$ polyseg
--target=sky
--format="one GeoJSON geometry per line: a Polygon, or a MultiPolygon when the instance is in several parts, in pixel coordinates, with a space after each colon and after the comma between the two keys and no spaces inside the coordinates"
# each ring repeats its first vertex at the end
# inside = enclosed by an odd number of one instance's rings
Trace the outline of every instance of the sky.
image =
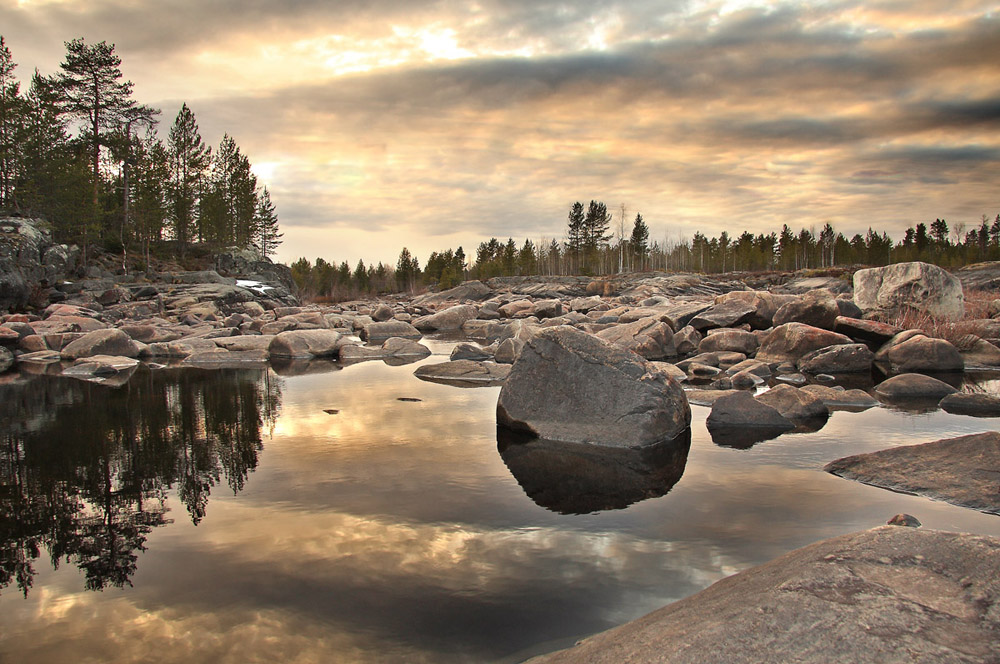
{"type": "Polygon", "coordinates": [[[44,74],[56,73],[70,39],[113,43],[138,101],[160,108],[163,136],[184,101],[193,109],[205,140],[216,146],[225,131],[232,135],[272,194],[284,236],[275,258],[395,263],[404,245],[424,264],[430,252],[463,246],[469,256],[489,237],[536,241],[565,238],[568,210],[575,201],[603,200],[628,235],[637,212],[643,215],[653,241],[675,244],[699,231],[707,235],[832,226],[849,237],[870,227],[899,240],[907,227],[945,217],[954,231],[1000,214],[1000,9],[995,0],[819,0],[780,3],[733,0],[658,1],[420,0],[0,0],[0,29],[25,81],[36,67],[44,74]]]}

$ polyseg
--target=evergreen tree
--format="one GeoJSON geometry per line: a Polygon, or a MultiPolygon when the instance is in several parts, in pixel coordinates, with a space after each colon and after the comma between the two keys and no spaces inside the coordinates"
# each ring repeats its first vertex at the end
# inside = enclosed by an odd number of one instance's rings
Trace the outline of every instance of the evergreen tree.
{"type": "Polygon", "coordinates": [[[609,232],[611,216],[604,203],[591,200],[583,224],[583,241],[586,266],[594,268],[599,257],[600,251],[605,248],[611,236],[609,232]]]}
{"type": "Polygon", "coordinates": [[[200,186],[211,159],[211,149],[204,145],[193,113],[185,103],[181,108],[169,132],[168,141],[168,151],[170,163],[170,176],[167,190],[173,234],[179,245],[183,256],[196,228],[196,216],[198,208],[200,186]]]}
{"type": "Polygon", "coordinates": [[[268,188],[264,186],[258,201],[255,222],[255,231],[256,243],[262,255],[266,258],[275,253],[277,246],[281,245],[283,234],[279,231],[278,220],[274,204],[272,203],[268,188]]]}
{"type": "Polygon", "coordinates": [[[649,250],[648,244],[649,234],[649,230],[643,219],[641,214],[637,214],[629,241],[629,245],[640,270],[644,269],[649,250]]]}
{"type": "Polygon", "coordinates": [[[583,206],[581,202],[575,202],[572,206],[568,216],[567,252],[576,265],[570,269],[579,269],[580,257],[584,247],[585,230],[584,225],[585,216],[583,206]]]}
{"type": "Polygon", "coordinates": [[[17,176],[18,157],[17,152],[17,135],[21,123],[22,105],[19,93],[20,86],[13,73],[16,65],[2,35],[0,35],[0,208],[9,208],[13,206],[14,183],[17,176]]]}
{"type": "Polygon", "coordinates": [[[416,278],[419,271],[419,267],[416,259],[412,257],[408,249],[404,247],[401,252],[397,262],[395,274],[398,288],[404,291],[412,291],[416,283],[416,278]]]}

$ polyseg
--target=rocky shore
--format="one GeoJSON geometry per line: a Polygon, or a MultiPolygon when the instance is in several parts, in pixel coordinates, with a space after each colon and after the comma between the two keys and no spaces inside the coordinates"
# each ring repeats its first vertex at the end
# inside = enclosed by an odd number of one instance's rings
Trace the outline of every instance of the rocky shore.
{"type": "MultiPolygon", "coordinates": [[[[873,407],[935,409],[981,417],[1000,416],[1000,397],[960,391],[965,372],[1000,371],[1000,318],[967,322],[970,332],[955,343],[885,322],[904,309],[940,320],[955,319],[964,311],[964,285],[993,284],[1000,267],[991,263],[953,274],[922,262],[841,273],[699,275],[650,273],[595,279],[584,277],[503,278],[466,282],[448,291],[324,305],[299,303],[288,269],[244,252],[223,252],[211,270],[126,274],[99,267],[73,270],[77,249],[53,244],[36,223],[0,218],[0,381],[40,373],[114,386],[125,385],[139,367],[184,366],[201,369],[271,365],[277,370],[306,371],[312,366],[380,360],[399,365],[427,358],[426,334],[450,335],[459,340],[448,361],[420,365],[415,373],[421,379],[466,387],[501,385],[496,421],[514,436],[540,441],[532,447],[501,446],[506,460],[526,475],[537,474],[525,459],[542,458],[548,475],[558,476],[561,456],[598,469],[607,448],[660,451],[690,441],[691,404],[711,407],[706,424],[716,444],[744,448],[788,432],[820,429],[833,410],[855,411],[873,407]]],[[[671,661],[755,661],[896,660],[874,657],[902,639],[937,661],[998,661],[983,644],[1000,642],[996,583],[1000,543],[983,538],[892,528],[830,540],[726,580],[683,602],[545,661],[624,661],[614,652],[643,661],[662,661],[655,653],[676,652],[671,661]],[[817,641],[794,637],[804,614],[817,624],[838,623],[842,651],[812,651],[817,641]],[[744,644],[746,649],[711,650],[707,634],[715,644],[744,644]],[[744,615],[722,620],[716,604],[744,615]]],[[[886,488],[915,492],[996,513],[1000,450],[995,438],[975,442],[977,484],[958,487],[965,466],[942,461],[966,453],[970,442],[911,451],[914,466],[933,464],[936,472],[919,474],[919,488],[896,478],[915,475],[876,458],[859,467],[840,460],[827,470],[886,488]]],[[[565,500],[539,483],[539,494],[555,506],[565,500]]],[[[611,475],[594,479],[595,487],[616,484],[611,475]]]]}

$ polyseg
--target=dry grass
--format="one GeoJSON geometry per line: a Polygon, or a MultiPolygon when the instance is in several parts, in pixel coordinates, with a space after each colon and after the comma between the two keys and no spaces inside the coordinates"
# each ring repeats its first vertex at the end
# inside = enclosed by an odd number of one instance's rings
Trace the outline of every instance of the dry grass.
{"type": "Polygon", "coordinates": [[[882,317],[880,320],[905,330],[912,329],[920,330],[929,337],[945,339],[960,349],[967,349],[973,340],[968,336],[986,337],[991,336],[981,320],[990,318],[989,314],[990,302],[1000,299],[1000,292],[989,290],[967,290],[965,294],[965,315],[962,319],[955,321],[933,317],[926,313],[909,307],[893,316],[882,317]]]}

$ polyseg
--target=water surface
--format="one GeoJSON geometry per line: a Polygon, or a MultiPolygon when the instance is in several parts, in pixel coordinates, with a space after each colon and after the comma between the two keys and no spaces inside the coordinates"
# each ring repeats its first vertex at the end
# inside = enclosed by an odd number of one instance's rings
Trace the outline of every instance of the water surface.
{"type": "MultiPolygon", "coordinates": [[[[708,408],[694,406],[691,440],[641,454],[594,456],[586,450],[526,443],[498,434],[495,422],[496,387],[466,389],[420,381],[411,375],[415,367],[369,362],[343,367],[326,361],[256,370],[140,370],[124,387],[112,388],[49,376],[5,376],[0,388],[0,518],[0,661],[251,662],[518,661],[644,614],[726,576],[818,539],[879,525],[898,512],[914,513],[927,527],[1000,535],[1000,518],[929,500],[885,491],[825,474],[821,466],[839,456],[987,430],[996,422],[938,412],[915,414],[881,408],[860,413],[836,412],[818,432],[787,434],[744,450],[714,444],[705,427],[708,408]]],[[[444,361],[453,341],[429,340],[436,354],[420,363],[444,361]]]]}

